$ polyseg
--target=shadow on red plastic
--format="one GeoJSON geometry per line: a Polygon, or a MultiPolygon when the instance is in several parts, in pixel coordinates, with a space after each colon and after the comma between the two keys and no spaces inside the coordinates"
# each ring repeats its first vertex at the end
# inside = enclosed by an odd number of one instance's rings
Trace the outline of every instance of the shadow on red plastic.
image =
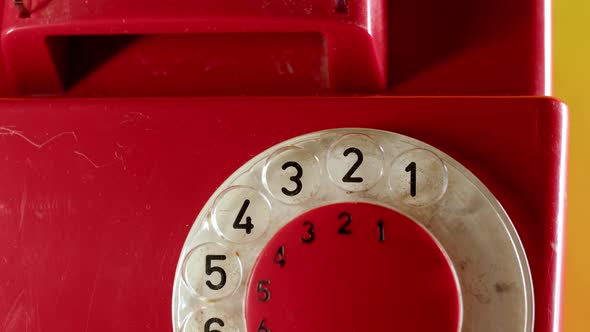
{"type": "Polygon", "coordinates": [[[256,95],[285,94],[298,95],[327,92],[330,88],[324,37],[318,33],[224,33],[223,34],[153,35],[99,35],[77,36],[51,36],[46,39],[47,46],[61,84],[64,91],[74,95],[93,96],[138,96],[154,94],[173,95],[256,95]]]}

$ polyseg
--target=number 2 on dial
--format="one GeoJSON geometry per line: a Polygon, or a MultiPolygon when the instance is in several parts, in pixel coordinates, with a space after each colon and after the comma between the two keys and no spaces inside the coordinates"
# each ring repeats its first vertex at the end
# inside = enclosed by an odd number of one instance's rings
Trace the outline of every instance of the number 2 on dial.
{"type": "Polygon", "coordinates": [[[352,230],[348,229],[349,226],[352,221],[352,216],[347,212],[343,212],[339,214],[338,219],[340,219],[345,218],[346,220],[344,224],[339,228],[338,232],[339,234],[348,235],[352,234],[352,230]]]}
{"type": "Polygon", "coordinates": [[[361,165],[364,159],[362,151],[354,147],[350,147],[344,151],[343,155],[346,157],[351,153],[356,155],[357,159],[348,172],[342,177],[342,182],[349,183],[359,183],[363,182],[363,177],[352,177],[355,172],[361,165]]]}

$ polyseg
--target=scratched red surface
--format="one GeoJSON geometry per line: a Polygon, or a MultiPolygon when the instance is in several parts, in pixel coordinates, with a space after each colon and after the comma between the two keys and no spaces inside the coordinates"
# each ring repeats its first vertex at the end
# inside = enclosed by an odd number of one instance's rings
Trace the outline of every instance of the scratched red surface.
{"type": "Polygon", "coordinates": [[[253,156],[282,140],[312,131],[336,127],[368,127],[399,132],[430,143],[458,160],[480,177],[506,208],[522,239],[531,267],[535,290],[535,332],[550,332],[557,316],[549,314],[560,301],[555,292],[560,241],[559,196],[563,109],[559,102],[543,98],[276,98],[109,100],[0,100],[0,331],[170,331],[172,284],[179,253],[192,222],[208,198],[227,176],[253,156]]]}
{"type": "Polygon", "coordinates": [[[370,98],[344,97],[346,93],[377,93],[393,95],[498,95],[502,96],[543,95],[549,90],[545,8],[549,1],[537,0],[433,0],[351,1],[346,17],[338,14],[323,0],[287,1],[238,1],[180,0],[169,6],[157,0],[107,1],[44,0],[30,2],[31,17],[20,19],[12,1],[3,1],[0,7],[0,109],[0,331],[171,331],[171,287],[179,252],[189,228],[204,203],[225,178],[251,157],[282,140],[312,131],[338,127],[366,127],[396,131],[428,142],[460,161],[484,181],[508,211],[520,235],[528,255],[535,286],[535,332],[556,332],[560,299],[559,269],[561,236],[560,196],[564,109],[558,101],[542,98],[370,98]],[[316,95],[343,95],[332,98],[73,99],[80,97],[144,97],[225,95],[316,95]],[[57,95],[65,99],[9,99],[13,97],[57,95]]]}

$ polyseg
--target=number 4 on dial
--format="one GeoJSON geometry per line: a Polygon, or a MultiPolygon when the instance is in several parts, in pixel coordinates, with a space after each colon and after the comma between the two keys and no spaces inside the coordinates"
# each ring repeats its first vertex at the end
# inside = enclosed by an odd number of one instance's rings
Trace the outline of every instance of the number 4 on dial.
{"type": "Polygon", "coordinates": [[[251,217],[247,216],[246,215],[245,222],[246,223],[241,223],[242,220],[247,209],[250,204],[250,200],[246,199],[242,205],[235,220],[234,219],[233,228],[236,229],[244,229],[246,233],[247,234],[251,234],[252,230],[255,227],[253,226],[251,217]]]}
{"type": "Polygon", "coordinates": [[[256,332],[271,332],[269,328],[265,326],[265,320],[262,320],[258,328],[258,331],[256,332]]]}

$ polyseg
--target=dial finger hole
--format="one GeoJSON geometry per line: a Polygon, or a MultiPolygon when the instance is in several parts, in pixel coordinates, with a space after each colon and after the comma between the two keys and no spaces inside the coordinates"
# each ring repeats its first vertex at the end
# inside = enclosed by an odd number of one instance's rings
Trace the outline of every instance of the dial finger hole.
{"type": "Polygon", "coordinates": [[[432,204],[439,200],[447,190],[448,180],[447,168],[441,159],[433,153],[424,149],[414,149],[404,153],[397,157],[392,166],[389,182],[393,197],[395,200],[407,205],[416,206],[424,206],[432,204]]]}
{"type": "Polygon", "coordinates": [[[365,191],[369,189],[377,183],[383,174],[384,155],[383,150],[373,139],[366,135],[360,134],[349,134],[343,136],[334,143],[333,143],[328,152],[327,159],[327,167],[330,179],[338,186],[343,189],[349,191],[365,191]]]}
{"type": "Polygon", "coordinates": [[[192,291],[200,297],[211,300],[222,298],[232,294],[239,287],[242,277],[242,265],[237,253],[220,244],[208,242],[200,245],[191,250],[187,255],[184,261],[183,268],[183,275],[185,283],[192,291]]]}
{"type": "Polygon", "coordinates": [[[204,307],[197,310],[190,315],[185,322],[182,329],[182,332],[238,332],[239,330],[235,318],[225,310],[222,310],[215,307],[204,307]]]}
{"type": "Polygon", "coordinates": [[[247,187],[231,187],[220,195],[213,208],[212,219],[214,227],[218,234],[225,239],[238,243],[243,243],[252,241],[260,237],[267,229],[270,222],[270,215],[271,211],[270,204],[266,197],[257,190],[247,187]]]}
{"type": "Polygon", "coordinates": [[[270,156],[263,170],[263,182],[265,187],[273,197],[287,204],[298,204],[306,201],[313,197],[318,190],[320,185],[320,174],[319,161],[314,155],[299,147],[291,146],[279,150],[270,156]]]}

